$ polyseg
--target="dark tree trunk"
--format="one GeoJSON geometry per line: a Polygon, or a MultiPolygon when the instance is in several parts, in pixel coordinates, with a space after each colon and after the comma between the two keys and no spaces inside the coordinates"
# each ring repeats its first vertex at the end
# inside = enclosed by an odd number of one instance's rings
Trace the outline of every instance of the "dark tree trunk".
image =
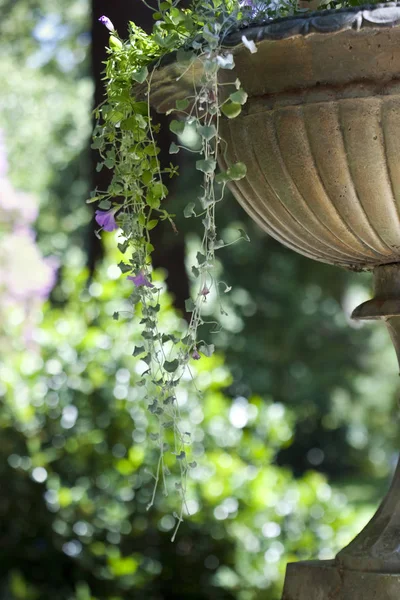
{"type": "MultiPolygon", "coordinates": [[[[124,0],[92,0],[92,71],[95,84],[94,105],[98,106],[104,99],[103,64],[107,56],[105,49],[108,43],[109,33],[107,29],[98,22],[99,17],[106,15],[112,22],[121,37],[126,37],[128,33],[127,21],[133,21],[148,32],[151,28],[153,23],[152,12],[139,0],[130,1],[124,0]]],[[[189,285],[184,263],[185,251],[183,234],[172,239],[165,230],[168,224],[162,224],[152,232],[152,242],[156,249],[153,256],[153,266],[157,268],[162,267],[167,271],[167,285],[174,298],[174,303],[177,308],[185,312],[184,304],[189,295],[189,285]]],[[[97,173],[96,166],[98,159],[97,152],[92,151],[92,189],[106,190],[111,180],[111,173],[106,168],[97,173]]],[[[157,119],[161,124],[161,131],[158,138],[158,142],[161,148],[160,159],[162,163],[169,164],[169,156],[168,151],[171,141],[166,117],[157,115],[157,119]]],[[[88,259],[89,268],[91,273],[95,270],[96,264],[103,254],[101,242],[93,235],[89,246],[88,259]]]]}

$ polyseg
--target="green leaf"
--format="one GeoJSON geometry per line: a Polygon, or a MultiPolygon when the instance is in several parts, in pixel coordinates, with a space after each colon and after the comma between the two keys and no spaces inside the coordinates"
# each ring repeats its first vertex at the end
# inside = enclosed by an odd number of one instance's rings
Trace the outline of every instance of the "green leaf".
{"type": "Polygon", "coordinates": [[[196,57],[194,53],[189,51],[186,51],[182,49],[177,50],[176,58],[177,62],[183,64],[184,66],[188,66],[189,65],[194,61],[196,57]]]}
{"type": "Polygon", "coordinates": [[[174,142],[172,142],[169,149],[169,154],[177,154],[180,150],[179,146],[174,142]]]}
{"type": "Polygon", "coordinates": [[[229,167],[227,173],[230,179],[236,181],[244,178],[245,177],[247,172],[247,168],[245,164],[241,162],[239,162],[229,167]]]}
{"type": "Polygon", "coordinates": [[[231,119],[237,117],[241,112],[242,108],[241,104],[235,102],[227,101],[222,105],[221,110],[224,115],[231,119]]]}
{"type": "Polygon", "coordinates": [[[153,178],[152,173],[149,171],[145,171],[142,175],[141,179],[142,179],[143,184],[147,186],[148,185],[150,184],[153,178]]]}
{"type": "Polygon", "coordinates": [[[147,79],[148,75],[148,70],[146,66],[144,66],[138,71],[132,75],[133,80],[139,83],[142,83],[147,79]]]}
{"type": "Polygon", "coordinates": [[[197,251],[196,258],[200,266],[206,262],[206,256],[203,254],[197,251]]]}
{"type": "Polygon", "coordinates": [[[155,196],[154,195],[153,193],[149,191],[146,196],[146,201],[147,205],[154,209],[158,209],[161,203],[160,198],[155,196]]]}
{"type": "Polygon", "coordinates": [[[149,366],[150,366],[152,358],[151,360],[151,354],[148,354],[143,357],[140,359],[144,362],[149,366]]]}
{"type": "Polygon", "coordinates": [[[169,372],[167,373],[172,373],[176,371],[179,366],[179,360],[177,359],[175,359],[171,361],[164,361],[164,365],[163,366],[165,371],[169,372]]]}
{"type": "Polygon", "coordinates": [[[164,399],[163,404],[166,405],[172,404],[175,400],[175,397],[171,395],[164,399]]]}
{"type": "Polygon", "coordinates": [[[241,238],[246,239],[244,240],[250,242],[250,239],[246,232],[242,229],[238,229],[238,231],[240,234],[241,238]]]}
{"type": "Polygon", "coordinates": [[[158,223],[158,219],[155,219],[148,221],[146,228],[149,232],[150,231],[156,227],[158,223]]]}
{"type": "Polygon", "coordinates": [[[204,38],[208,43],[211,49],[214,49],[218,47],[219,41],[219,36],[217,35],[212,31],[211,32],[210,25],[206,24],[203,30],[203,36],[204,38]]]}
{"type": "Polygon", "coordinates": [[[208,141],[215,137],[217,133],[217,129],[216,129],[215,125],[211,125],[207,126],[203,125],[199,125],[197,129],[199,134],[206,140],[208,141]]]}
{"type": "Polygon", "coordinates": [[[229,182],[231,179],[228,173],[228,171],[224,171],[219,173],[218,173],[215,178],[215,181],[220,184],[229,182]]]}
{"type": "Polygon", "coordinates": [[[215,350],[215,348],[214,344],[204,344],[200,345],[198,349],[200,350],[199,351],[207,357],[211,357],[213,354],[215,350]]]}
{"type": "Polygon", "coordinates": [[[92,145],[91,143],[91,148],[94,149],[99,149],[102,147],[103,143],[103,142],[102,138],[98,137],[96,138],[94,138],[92,145]]]}
{"type": "Polygon", "coordinates": [[[142,338],[146,340],[152,340],[156,338],[152,331],[145,330],[143,331],[142,332],[142,338]]]}
{"type": "Polygon", "coordinates": [[[121,131],[132,131],[136,139],[140,140],[144,140],[145,138],[144,130],[148,127],[148,122],[141,114],[137,114],[121,121],[120,126],[121,131]]]}
{"type": "Polygon", "coordinates": [[[125,264],[122,260],[118,265],[122,273],[126,273],[132,270],[132,269],[131,265],[125,264]]]}
{"type": "Polygon", "coordinates": [[[188,99],[184,98],[186,99],[181,99],[176,101],[176,107],[177,109],[183,111],[187,109],[190,103],[188,99]]]}
{"type": "Polygon", "coordinates": [[[167,195],[168,191],[165,185],[162,184],[162,182],[156,181],[148,189],[146,196],[146,202],[150,207],[154,209],[158,209],[160,205],[162,199],[167,195]]]}
{"type": "Polygon", "coordinates": [[[175,336],[174,336],[170,334],[163,334],[161,339],[163,344],[169,342],[167,341],[171,341],[175,340],[175,336]]]}
{"type": "Polygon", "coordinates": [[[146,129],[150,123],[149,120],[147,113],[145,114],[146,118],[144,118],[144,116],[140,114],[136,114],[135,117],[137,126],[141,129],[146,129]]]}
{"type": "Polygon", "coordinates": [[[193,338],[189,335],[187,335],[181,339],[183,345],[184,344],[186,346],[191,346],[193,343],[193,338]]]}
{"type": "Polygon", "coordinates": [[[130,241],[126,240],[122,243],[118,243],[118,245],[117,246],[119,251],[123,254],[125,253],[129,246],[129,242],[130,241]]]}
{"type": "Polygon", "coordinates": [[[195,204],[196,203],[189,203],[184,209],[183,213],[185,218],[189,218],[193,215],[196,216],[196,214],[194,210],[195,204]]]}
{"type": "Polygon", "coordinates": [[[146,351],[144,347],[145,346],[136,346],[133,351],[132,356],[136,357],[142,355],[140,354],[144,354],[146,351]]]}
{"type": "Polygon", "coordinates": [[[196,169],[204,173],[209,174],[213,173],[215,171],[216,167],[216,161],[213,159],[208,158],[210,159],[205,159],[196,161],[196,169]]]}
{"type": "Polygon", "coordinates": [[[137,123],[136,118],[137,117],[133,116],[128,118],[121,121],[120,126],[121,131],[134,131],[137,127],[137,123]]]}
{"type": "Polygon", "coordinates": [[[155,314],[159,312],[161,307],[159,303],[156,303],[158,304],[148,306],[147,310],[149,314],[155,314]]]}
{"type": "Polygon", "coordinates": [[[193,312],[194,308],[195,310],[195,305],[192,299],[186,299],[185,302],[185,308],[186,312],[193,312]]]}
{"type": "Polygon", "coordinates": [[[153,195],[158,196],[156,197],[162,198],[166,196],[168,192],[167,187],[161,183],[163,182],[158,181],[154,183],[152,187],[152,191],[153,195]]]}
{"type": "Polygon", "coordinates": [[[141,294],[139,288],[134,288],[132,291],[130,298],[131,302],[134,304],[138,304],[141,300],[141,294]]]}
{"type": "Polygon", "coordinates": [[[159,154],[160,150],[160,148],[154,144],[152,143],[151,143],[144,148],[144,153],[148,156],[152,156],[150,157],[156,156],[159,154]]]}
{"type": "Polygon", "coordinates": [[[109,45],[111,49],[118,51],[122,49],[123,47],[121,40],[119,40],[116,36],[112,35],[110,35],[109,41],[109,45]]]}
{"type": "Polygon", "coordinates": [[[170,10],[169,15],[174,25],[178,25],[184,18],[182,11],[175,7],[172,7],[170,10]]]}
{"type": "Polygon", "coordinates": [[[111,208],[111,202],[108,200],[102,200],[99,204],[99,208],[103,210],[107,210],[111,208]]]}
{"type": "Polygon", "coordinates": [[[237,91],[230,94],[229,98],[233,103],[237,103],[243,105],[247,102],[248,94],[242,89],[238,89],[237,91]]]}
{"type": "Polygon", "coordinates": [[[136,102],[132,104],[132,107],[136,115],[136,116],[140,114],[141,115],[148,118],[148,107],[146,102],[140,101],[142,102],[136,102]]]}
{"type": "Polygon", "coordinates": [[[159,405],[156,399],[154,399],[152,403],[148,405],[148,407],[149,411],[153,414],[162,414],[163,412],[163,410],[159,405]]]}
{"type": "Polygon", "coordinates": [[[184,121],[172,120],[169,126],[170,131],[178,135],[182,134],[185,128],[185,123],[184,121]]]}

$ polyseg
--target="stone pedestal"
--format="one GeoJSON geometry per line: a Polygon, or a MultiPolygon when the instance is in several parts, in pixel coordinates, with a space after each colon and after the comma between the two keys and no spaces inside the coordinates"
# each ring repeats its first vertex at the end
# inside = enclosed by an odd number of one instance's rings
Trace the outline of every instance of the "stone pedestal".
{"type": "MultiPolygon", "coordinates": [[[[310,561],[288,564],[283,596],[283,600],[400,600],[400,460],[391,487],[376,513],[366,526],[347,547],[340,551],[334,561],[310,561]]],[[[400,263],[375,267],[374,272],[375,294],[374,298],[355,309],[352,316],[356,319],[383,320],[386,324],[400,363],[400,263]]]]}
{"type": "Polygon", "coordinates": [[[400,574],[354,571],[343,569],[334,561],[306,561],[288,565],[283,596],[282,600],[400,600],[400,574]]]}

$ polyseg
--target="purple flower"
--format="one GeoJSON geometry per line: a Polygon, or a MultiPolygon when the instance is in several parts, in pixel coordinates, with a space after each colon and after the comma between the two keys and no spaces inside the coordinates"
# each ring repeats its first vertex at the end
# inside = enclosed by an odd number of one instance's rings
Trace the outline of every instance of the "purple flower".
{"type": "MultiPolygon", "coordinates": [[[[239,8],[244,10],[247,18],[254,19],[259,15],[265,15],[266,8],[266,4],[261,0],[239,0],[239,8]]],[[[268,9],[272,9],[279,8],[280,0],[271,0],[268,4],[268,9]]]]}
{"type": "Polygon", "coordinates": [[[151,288],[155,286],[151,283],[143,272],[144,271],[140,271],[138,275],[134,276],[128,276],[127,279],[133,281],[136,287],[143,286],[151,288]]]}
{"type": "Polygon", "coordinates": [[[111,232],[119,228],[116,223],[115,218],[115,214],[119,207],[106,211],[96,210],[95,217],[96,222],[106,231],[111,232]]]}
{"type": "Polygon", "coordinates": [[[106,26],[107,29],[112,32],[115,31],[114,25],[113,24],[109,18],[103,15],[98,19],[100,23],[101,23],[106,26]]]}
{"type": "Polygon", "coordinates": [[[210,293],[210,291],[207,286],[204,286],[200,293],[204,298],[210,293]]]}
{"type": "Polygon", "coordinates": [[[198,360],[202,357],[201,356],[198,351],[196,347],[195,347],[192,354],[192,358],[195,360],[198,360]]]}

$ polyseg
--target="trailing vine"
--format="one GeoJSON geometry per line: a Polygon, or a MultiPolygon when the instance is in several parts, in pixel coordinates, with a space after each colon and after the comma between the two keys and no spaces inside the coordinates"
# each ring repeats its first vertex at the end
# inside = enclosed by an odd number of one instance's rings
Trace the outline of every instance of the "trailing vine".
{"type": "MultiPolygon", "coordinates": [[[[174,513],[176,524],[173,540],[185,513],[188,471],[197,465],[188,458],[187,448],[190,444],[190,433],[182,430],[176,391],[183,376],[191,371],[191,362],[213,355],[214,345],[198,339],[198,328],[205,323],[202,309],[211,291],[218,297],[231,289],[217,281],[214,272],[215,252],[226,245],[218,238],[215,216],[216,206],[223,198],[225,186],[229,181],[244,178],[247,167],[241,163],[230,165],[226,171],[218,173],[217,156],[225,149],[219,126],[221,117],[234,118],[239,115],[248,96],[237,80],[231,93],[220,94],[219,70],[234,68],[233,54],[223,49],[221,39],[241,21],[251,21],[256,16],[265,18],[286,14],[291,8],[290,4],[229,0],[196,0],[190,9],[179,9],[179,1],[167,0],[158,3],[158,9],[154,12],[155,26],[149,35],[131,22],[128,40],[122,40],[107,17],[101,17],[101,22],[110,30],[109,55],[106,65],[106,99],[94,112],[97,120],[92,145],[102,157],[96,169],[108,168],[114,172],[108,190],[96,190],[88,202],[99,202],[96,220],[102,230],[109,231],[120,229],[122,233],[118,248],[125,257],[118,265],[132,285],[130,300],[135,314],[140,314],[143,343],[134,349],[133,356],[140,358],[147,365],[139,385],[145,385],[149,411],[157,418],[157,430],[150,434],[158,449],[158,461],[153,476],[154,486],[149,508],[153,505],[160,483],[164,494],[168,496],[166,452],[173,452],[178,466],[179,480],[174,484],[181,497],[179,512],[174,513]],[[163,56],[175,51],[177,64],[185,71],[196,61],[200,61],[202,72],[200,84],[188,97],[177,101],[169,128],[178,138],[171,145],[169,152],[173,156],[186,147],[180,138],[187,126],[194,128],[201,142],[196,168],[202,175],[201,193],[196,201],[190,201],[184,211],[185,217],[199,217],[203,225],[203,236],[195,263],[191,269],[195,292],[186,302],[186,309],[191,315],[187,330],[182,338],[161,331],[158,322],[161,288],[152,281],[151,257],[153,249],[149,232],[164,221],[176,231],[175,224],[164,203],[168,193],[165,181],[178,175],[178,168],[171,161],[167,167],[160,164],[157,137],[159,126],[154,120],[151,110],[152,78],[163,56]],[[147,89],[144,98],[136,95],[134,86],[147,89]]],[[[256,51],[255,45],[244,37],[243,42],[252,53],[256,51]]],[[[245,233],[240,231],[237,239],[248,239],[245,233]]]]}

